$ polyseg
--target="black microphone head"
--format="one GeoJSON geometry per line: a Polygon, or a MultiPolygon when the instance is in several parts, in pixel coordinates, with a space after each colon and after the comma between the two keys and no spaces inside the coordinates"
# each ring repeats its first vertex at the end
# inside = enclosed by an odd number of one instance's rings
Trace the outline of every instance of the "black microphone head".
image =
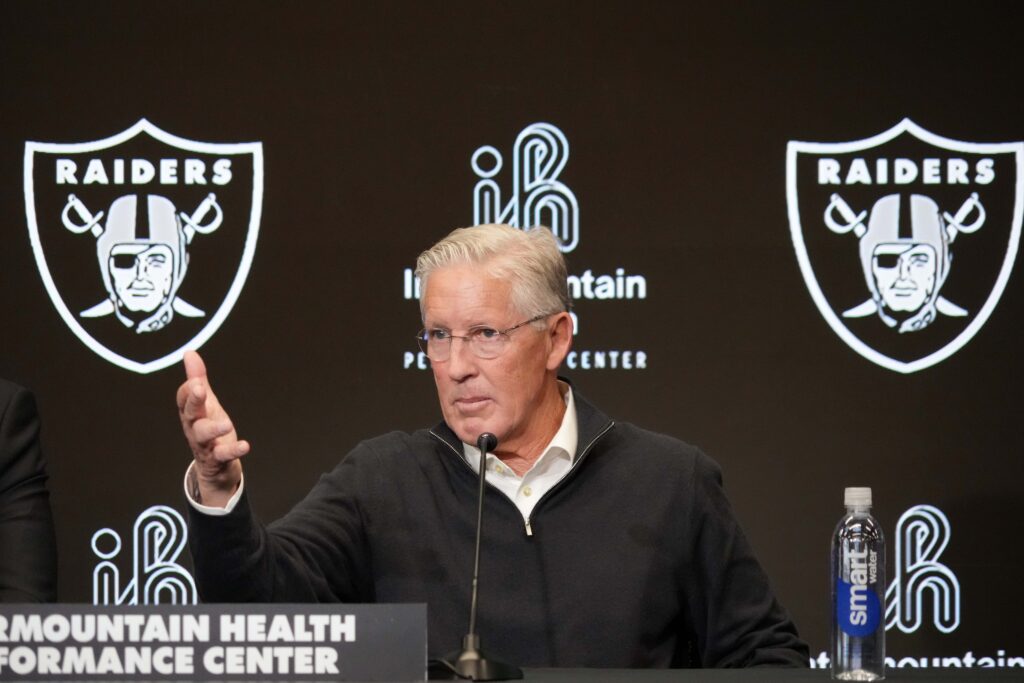
{"type": "Polygon", "coordinates": [[[483,452],[493,452],[496,447],[497,447],[498,443],[497,437],[491,433],[485,432],[478,437],[477,444],[478,448],[483,452]]]}

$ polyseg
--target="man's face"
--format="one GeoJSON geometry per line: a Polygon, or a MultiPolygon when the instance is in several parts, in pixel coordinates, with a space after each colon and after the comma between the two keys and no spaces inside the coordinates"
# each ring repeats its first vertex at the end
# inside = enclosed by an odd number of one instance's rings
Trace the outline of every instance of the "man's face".
{"type": "Polygon", "coordinates": [[[935,287],[937,268],[936,250],[928,244],[882,243],[875,248],[872,261],[872,272],[879,292],[886,307],[894,311],[913,312],[921,308],[931,296],[935,287]]]}
{"type": "Polygon", "coordinates": [[[133,312],[154,312],[169,295],[173,280],[173,257],[170,247],[164,244],[147,244],[126,243],[114,245],[109,258],[109,271],[116,296],[125,308],[133,312]]]}
{"type": "MultiPolygon", "coordinates": [[[[494,433],[504,449],[514,450],[517,444],[531,441],[550,417],[539,413],[543,391],[551,379],[548,373],[556,368],[561,359],[553,350],[549,335],[528,324],[510,333],[510,340],[500,356],[490,359],[477,358],[464,340],[453,338],[449,360],[431,363],[442,412],[446,422],[463,442],[474,444],[482,432],[494,433]]],[[[466,335],[472,328],[485,327],[503,331],[527,319],[512,308],[509,283],[483,274],[479,266],[453,266],[434,271],[428,278],[424,298],[424,325],[428,330],[443,329],[455,335],[466,335]]]]}

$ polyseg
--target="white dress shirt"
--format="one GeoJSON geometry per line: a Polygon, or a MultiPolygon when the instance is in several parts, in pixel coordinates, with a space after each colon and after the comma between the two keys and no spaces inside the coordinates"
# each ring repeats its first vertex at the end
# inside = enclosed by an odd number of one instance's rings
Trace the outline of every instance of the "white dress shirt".
{"type": "MultiPolygon", "coordinates": [[[[492,453],[488,453],[486,458],[487,482],[497,488],[513,502],[521,512],[529,534],[529,522],[532,511],[537,502],[569,472],[575,459],[578,442],[578,425],[572,390],[567,383],[558,382],[566,404],[566,409],[560,426],[553,438],[530,469],[521,477],[492,453]]],[[[480,450],[474,445],[463,443],[464,458],[475,472],[479,472],[480,450]]]]}

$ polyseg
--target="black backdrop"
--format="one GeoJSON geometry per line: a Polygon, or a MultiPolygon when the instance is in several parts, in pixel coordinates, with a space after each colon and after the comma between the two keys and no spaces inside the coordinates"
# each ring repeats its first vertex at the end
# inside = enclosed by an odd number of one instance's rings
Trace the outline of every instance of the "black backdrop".
{"type": "MultiPolygon", "coordinates": [[[[0,374],[34,389],[40,401],[58,531],[61,600],[93,601],[93,533],[108,526],[125,541],[114,563],[131,580],[132,524],[151,505],[184,509],[180,480],[188,459],[172,403],[181,364],[143,374],[119,368],[87,348],[64,322],[47,293],[30,242],[24,177],[26,142],[80,143],[108,138],[144,119],[181,139],[215,143],[261,142],[264,172],[259,234],[250,271],[233,309],[202,349],[215,388],[255,452],[246,459],[247,482],[262,518],[280,516],[359,439],[395,428],[410,430],[436,421],[438,414],[430,373],[402,366],[418,323],[417,303],[404,294],[404,273],[421,250],[454,227],[473,223],[474,151],[491,144],[506,162],[495,178],[508,201],[515,136],[544,121],[564,133],[570,148],[560,180],[579,202],[579,244],[568,256],[571,273],[643,275],[644,298],[577,300],[578,350],[642,350],[646,368],[566,369],[580,390],[613,416],[698,443],[722,464],[730,497],[777,590],[816,653],[826,648],[828,625],[827,547],[846,485],[871,485],[889,544],[891,578],[897,519],[915,505],[933,505],[948,518],[952,535],[938,561],[959,579],[960,625],[947,634],[935,626],[930,606],[915,633],[889,632],[894,657],[1022,657],[1024,645],[1015,617],[1024,600],[1016,569],[1021,565],[1020,317],[1024,287],[1014,271],[991,316],[970,342],[939,364],[906,374],[884,368],[850,350],[818,312],[798,265],[787,212],[786,155],[789,141],[842,142],[869,138],[908,118],[934,134],[961,141],[994,143],[1024,140],[1018,17],[1014,3],[685,3],[669,2],[7,3],[0,5],[0,322],[0,374]]],[[[187,292],[219,287],[238,260],[215,259],[194,242],[187,292]]],[[[64,190],[37,164],[34,185],[49,184],[49,228],[59,233],[64,190]]],[[[63,250],[47,259],[55,274],[74,259],[96,259],[91,245],[81,255],[63,250]]],[[[1000,167],[1001,196],[1020,203],[1011,163],[1000,167]]],[[[224,237],[239,240],[246,227],[225,207],[224,237]]],[[[1012,232],[1009,204],[982,230],[1012,232]]],[[[166,188],[190,212],[202,194],[183,197],[180,185],[166,188]]],[[[955,213],[966,192],[951,193],[940,209],[955,213]]],[[[957,255],[970,262],[969,236],[960,236],[957,255]]],[[[821,220],[804,214],[804,230],[823,230],[821,220]]],[[[98,273],[88,296],[104,297],[98,273]]],[[[856,263],[854,240],[843,252],[856,263]]]]}

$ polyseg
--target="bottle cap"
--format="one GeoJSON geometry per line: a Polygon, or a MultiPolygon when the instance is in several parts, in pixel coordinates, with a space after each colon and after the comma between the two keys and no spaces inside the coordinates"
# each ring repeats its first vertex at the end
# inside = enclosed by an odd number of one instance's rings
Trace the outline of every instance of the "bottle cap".
{"type": "Polygon", "coordinates": [[[849,507],[851,506],[860,507],[870,507],[872,504],[872,493],[870,487],[846,487],[844,494],[844,504],[849,507]]]}

